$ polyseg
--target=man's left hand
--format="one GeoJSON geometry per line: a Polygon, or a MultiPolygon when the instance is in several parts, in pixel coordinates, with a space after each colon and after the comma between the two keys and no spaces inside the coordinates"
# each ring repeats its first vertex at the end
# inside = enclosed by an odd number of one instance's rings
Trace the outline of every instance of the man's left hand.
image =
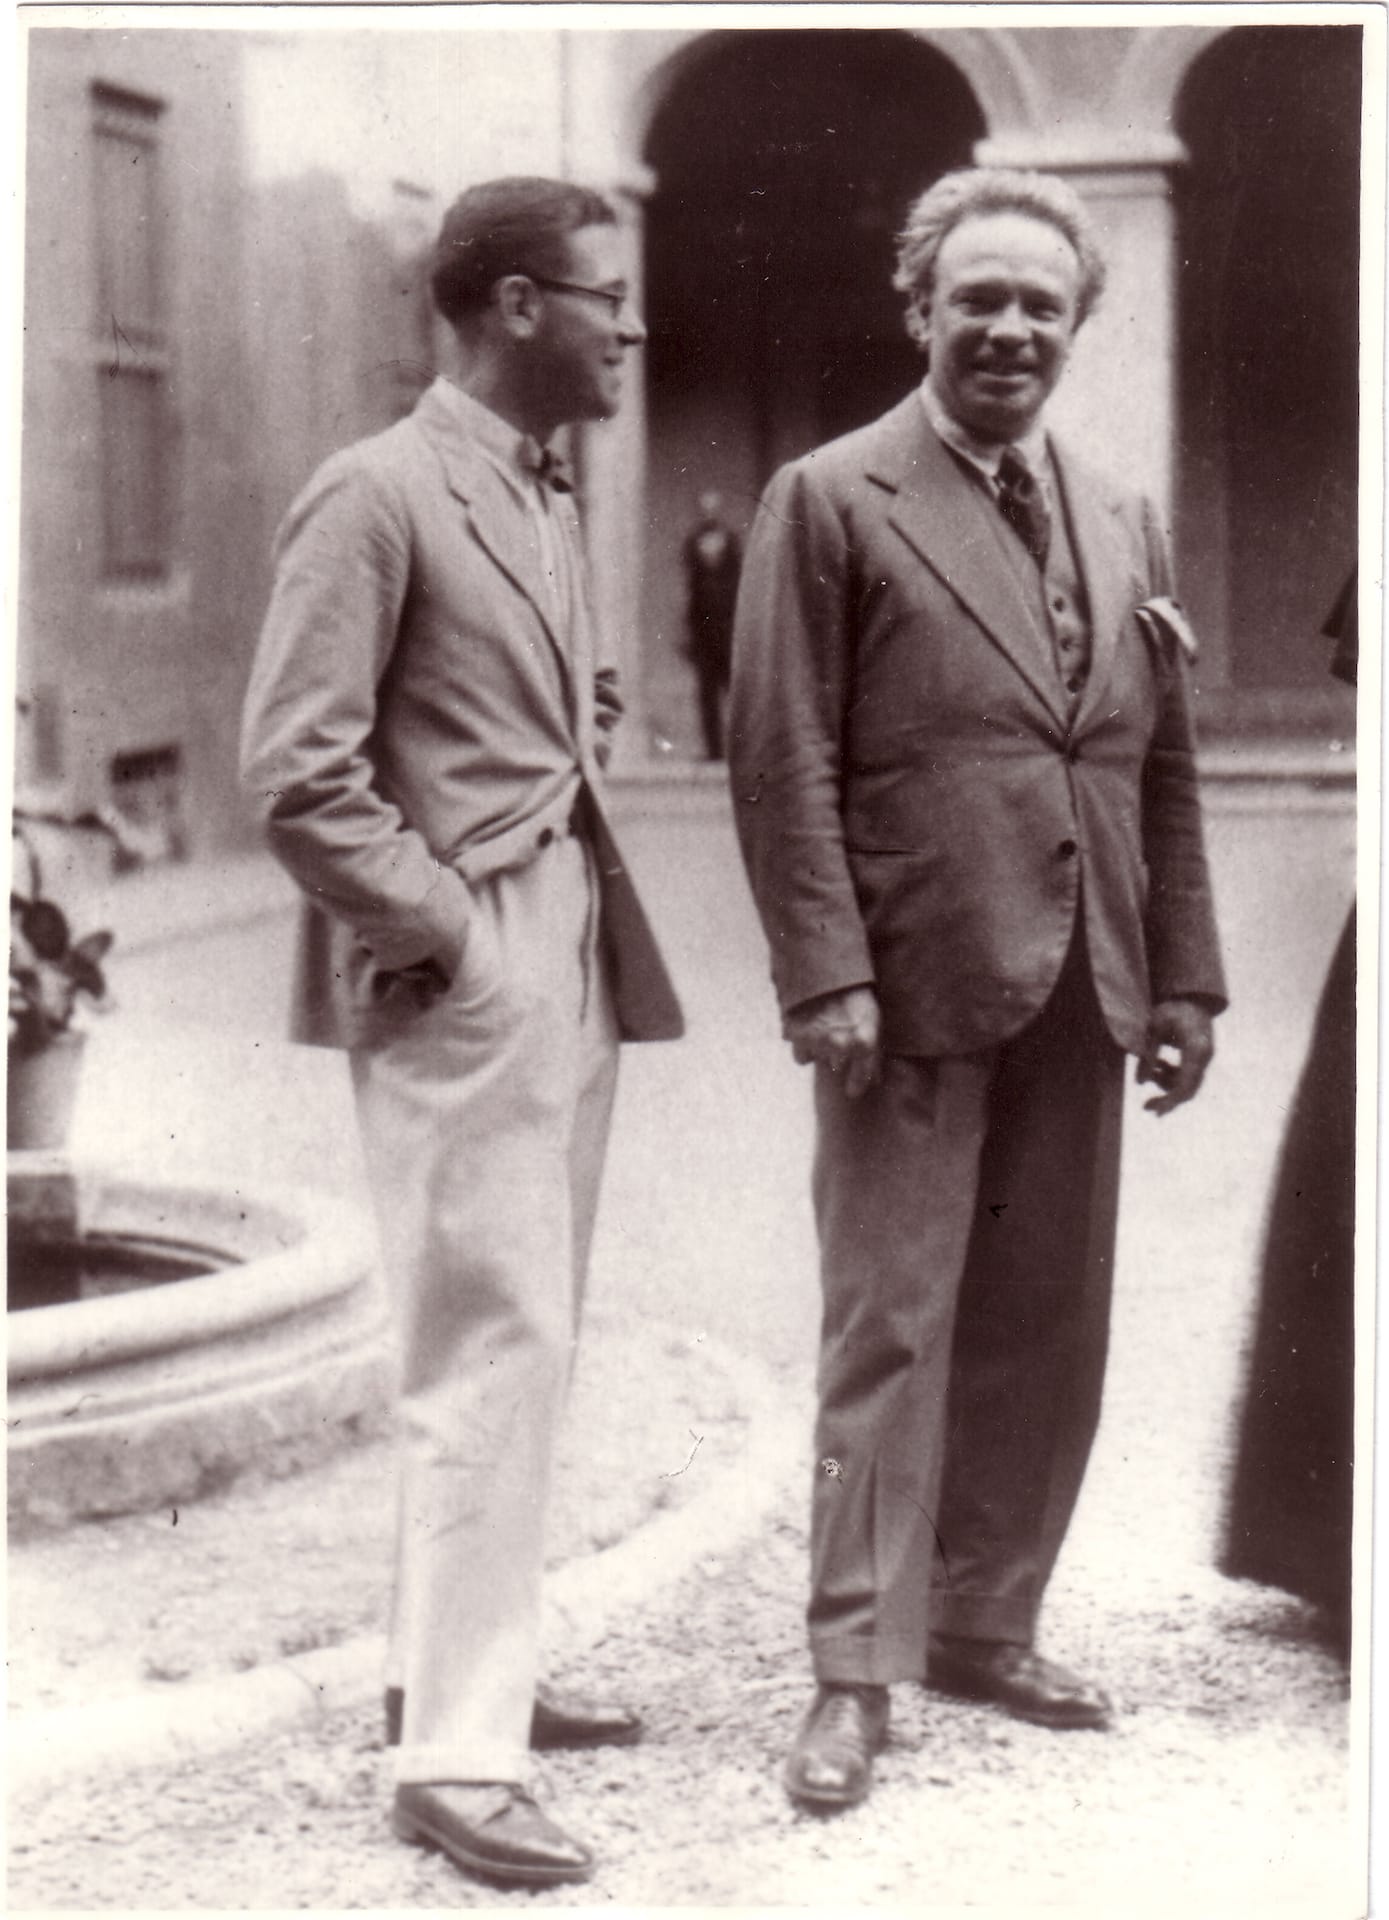
{"type": "Polygon", "coordinates": [[[1175,998],[1156,1004],[1150,1015],[1144,1048],[1138,1062],[1137,1079],[1139,1083],[1151,1082],[1161,1089],[1159,1097],[1146,1101],[1144,1109],[1160,1116],[1193,1098],[1199,1090],[1214,1052],[1213,1014],[1197,1001],[1175,998]]]}

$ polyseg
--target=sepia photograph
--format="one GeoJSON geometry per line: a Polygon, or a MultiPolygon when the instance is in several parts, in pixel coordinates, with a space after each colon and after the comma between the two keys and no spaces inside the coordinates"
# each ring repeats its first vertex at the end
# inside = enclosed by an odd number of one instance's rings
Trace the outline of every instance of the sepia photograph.
{"type": "Polygon", "coordinates": [[[7,1902],[14,1911],[786,1910],[1358,1919],[1377,1910],[1370,1789],[1384,449],[1385,6],[1381,5],[40,5],[16,7],[4,642],[12,703],[7,1138],[7,1902]]]}

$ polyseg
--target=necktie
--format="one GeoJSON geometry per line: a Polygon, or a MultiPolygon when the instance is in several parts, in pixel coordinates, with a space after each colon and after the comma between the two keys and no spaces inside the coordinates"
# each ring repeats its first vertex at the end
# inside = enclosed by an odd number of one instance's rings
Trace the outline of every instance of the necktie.
{"type": "Polygon", "coordinates": [[[1034,559],[1040,567],[1045,564],[1051,531],[1049,512],[1037,481],[1028,465],[1015,448],[1009,447],[1003,451],[997,473],[998,490],[997,503],[1003,516],[1018,534],[1034,559]]]}

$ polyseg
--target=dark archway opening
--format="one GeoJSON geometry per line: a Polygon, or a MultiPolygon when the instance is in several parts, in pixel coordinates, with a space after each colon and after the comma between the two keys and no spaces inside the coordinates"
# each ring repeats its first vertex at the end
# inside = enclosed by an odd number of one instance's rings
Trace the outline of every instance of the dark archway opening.
{"type": "Polygon", "coordinates": [[[1357,537],[1358,291],[1361,35],[1355,26],[1237,28],[1218,40],[1194,65],[1178,101],[1177,126],[1192,158],[1178,197],[1178,275],[1180,362],[1178,557],[1184,592],[1211,644],[1210,681],[1225,680],[1234,694],[1207,701],[1219,717],[1292,726],[1322,704],[1306,694],[1326,687],[1328,646],[1316,637],[1354,558],[1357,537]]]}
{"type": "Polygon", "coordinates": [[[695,750],[693,678],[684,660],[685,590],[681,552],[703,490],[717,489],[735,530],[746,529],[761,488],[777,464],[882,412],[922,377],[922,361],[903,330],[901,300],[890,288],[895,236],[910,200],[948,168],[967,164],[986,129],[978,104],[959,70],[932,47],[903,32],[793,30],[710,35],[658,111],[645,151],[659,183],[647,210],[646,301],[650,456],[645,604],[649,703],[658,729],[682,756],[695,750]]]}

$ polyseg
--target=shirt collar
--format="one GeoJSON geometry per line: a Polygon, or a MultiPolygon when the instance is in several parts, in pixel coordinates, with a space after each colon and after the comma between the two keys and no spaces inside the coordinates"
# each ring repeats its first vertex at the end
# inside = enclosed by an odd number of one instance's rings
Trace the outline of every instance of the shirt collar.
{"type": "Polygon", "coordinates": [[[467,436],[492,462],[511,483],[529,492],[534,491],[544,467],[544,452],[532,436],[524,434],[465,390],[441,376],[435,384],[438,396],[467,436]]]}
{"type": "Polygon", "coordinates": [[[1039,419],[1027,433],[1013,443],[996,443],[982,439],[947,411],[932,387],[928,377],[921,385],[919,391],[928,422],[943,443],[968,462],[991,482],[996,482],[999,464],[1007,444],[1016,446],[1035,477],[1044,481],[1047,467],[1047,439],[1045,429],[1039,419]]]}

